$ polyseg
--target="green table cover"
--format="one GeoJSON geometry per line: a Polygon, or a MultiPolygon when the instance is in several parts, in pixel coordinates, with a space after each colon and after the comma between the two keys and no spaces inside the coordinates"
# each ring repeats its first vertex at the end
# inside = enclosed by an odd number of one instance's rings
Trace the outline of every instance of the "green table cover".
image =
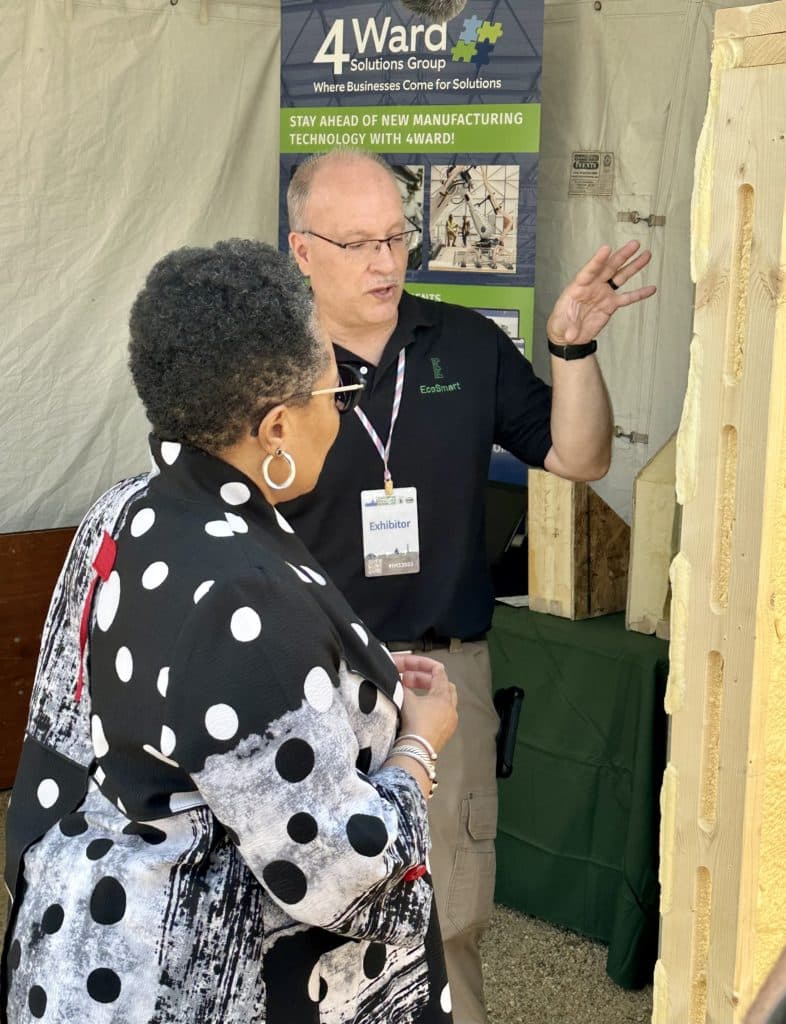
{"type": "Polygon", "coordinates": [[[666,755],[666,717],[663,704],[668,667],[666,642],[626,630],[622,613],[576,622],[498,604],[489,638],[495,689],[518,684],[525,692],[512,777],[499,783],[500,807],[497,859],[496,899],[505,905],[608,943],[607,974],[624,988],[638,988],[650,982],[657,954],[659,796],[666,755]]]}

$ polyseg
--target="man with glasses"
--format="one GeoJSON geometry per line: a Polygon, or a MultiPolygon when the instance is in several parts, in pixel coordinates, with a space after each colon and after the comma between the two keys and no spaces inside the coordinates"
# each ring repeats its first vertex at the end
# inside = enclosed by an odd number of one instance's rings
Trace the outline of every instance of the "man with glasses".
{"type": "Polygon", "coordinates": [[[570,479],[591,480],[606,474],[611,454],[612,419],[606,389],[595,357],[595,337],[617,309],[653,295],[654,287],[616,291],[650,261],[634,241],[615,252],[603,246],[562,293],[547,324],[554,391],[535,376],[529,363],[495,324],[471,310],[414,297],[403,292],[409,237],[396,180],[385,162],[372,154],[339,151],[307,159],[293,174],[288,193],[291,251],[303,274],[310,278],[319,323],[333,341],[337,360],[366,382],[358,407],[343,422],[314,492],[284,507],[285,515],[378,637],[392,649],[426,651],[443,663],[458,692],[459,729],[440,755],[440,787],[430,804],[431,864],[444,942],[456,1024],[486,1024],[478,942],[492,910],[496,821],[495,736],[499,722],[493,706],[485,635],[491,624],[493,595],[484,542],[484,497],[492,443],[498,443],[526,462],[570,479]]]}

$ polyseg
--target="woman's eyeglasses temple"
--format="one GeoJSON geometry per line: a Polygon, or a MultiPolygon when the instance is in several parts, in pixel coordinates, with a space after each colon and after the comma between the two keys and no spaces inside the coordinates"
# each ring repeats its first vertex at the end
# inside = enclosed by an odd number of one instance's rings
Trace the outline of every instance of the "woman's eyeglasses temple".
{"type": "Polygon", "coordinates": [[[333,394],[335,397],[335,404],[340,414],[344,414],[352,409],[357,405],[360,398],[360,393],[366,385],[362,382],[348,385],[344,384],[333,387],[314,390],[309,393],[311,397],[324,394],[333,394]]]}
{"type": "MultiPolygon", "coordinates": [[[[365,383],[359,379],[354,368],[346,364],[339,364],[339,376],[349,377],[354,383],[342,383],[333,387],[317,389],[310,392],[295,393],[274,404],[276,405],[285,404],[293,399],[311,397],[326,394],[333,394],[336,407],[340,415],[348,413],[358,405],[365,383]]],[[[257,414],[259,418],[257,424],[251,431],[252,436],[258,436],[260,423],[274,405],[270,405],[257,414]]]]}

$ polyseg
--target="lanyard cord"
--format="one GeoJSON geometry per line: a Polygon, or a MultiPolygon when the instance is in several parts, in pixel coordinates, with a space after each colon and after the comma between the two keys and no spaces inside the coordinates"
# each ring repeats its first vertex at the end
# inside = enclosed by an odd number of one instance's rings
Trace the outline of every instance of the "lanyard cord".
{"type": "Polygon", "coordinates": [[[384,478],[385,490],[388,495],[393,493],[393,483],[388,464],[389,460],[393,433],[398,416],[402,397],[405,368],[406,351],[403,347],[398,356],[397,372],[390,427],[387,442],[384,446],[377,432],[365,414],[359,407],[354,408],[356,413],[376,448],[384,464],[384,478]]]}

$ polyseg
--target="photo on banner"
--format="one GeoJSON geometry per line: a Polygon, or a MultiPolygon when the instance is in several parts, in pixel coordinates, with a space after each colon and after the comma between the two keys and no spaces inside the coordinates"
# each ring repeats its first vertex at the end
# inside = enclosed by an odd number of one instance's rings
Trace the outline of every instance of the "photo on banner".
{"type": "MultiPolygon", "coordinates": [[[[392,167],[401,191],[407,224],[417,230],[410,243],[406,287],[412,294],[468,306],[492,318],[531,359],[534,300],[536,195],[540,133],[540,93],[544,0],[470,0],[459,14],[445,23],[425,23],[401,0],[304,3],[300,0],[281,0],[280,246],[287,247],[286,189],[298,162],[312,153],[350,147],[381,153],[392,167]]],[[[514,457],[500,450],[492,454],[490,478],[523,484],[526,470],[514,457]]]]}

